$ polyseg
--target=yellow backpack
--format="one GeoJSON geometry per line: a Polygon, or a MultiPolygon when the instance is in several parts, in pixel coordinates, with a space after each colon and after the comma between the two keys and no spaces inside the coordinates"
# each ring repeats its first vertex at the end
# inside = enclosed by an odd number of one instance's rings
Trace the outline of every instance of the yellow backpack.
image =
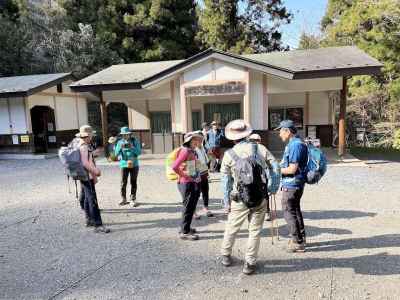
{"type": "Polygon", "coordinates": [[[181,147],[179,147],[170,152],[166,158],[165,162],[166,172],[166,178],[171,181],[175,181],[178,180],[178,175],[172,168],[172,166],[176,160],[181,149],[181,147]]]}

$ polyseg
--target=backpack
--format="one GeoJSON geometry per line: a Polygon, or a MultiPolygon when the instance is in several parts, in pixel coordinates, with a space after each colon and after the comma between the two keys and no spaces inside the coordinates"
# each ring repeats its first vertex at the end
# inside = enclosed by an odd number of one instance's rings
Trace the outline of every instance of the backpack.
{"type": "Polygon", "coordinates": [[[266,174],[268,183],[267,186],[267,190],[269,194],[276,194],[278,191],[280,186],[281,176],[280,166],[279,166],[278,162],[274,161],[270,164],[267,162],[268,167],[266,170],[266,174]]]}
{"type": "Polygon", "coordinates": [[[249,208],[253,208],[259,206],[266,197],[267,199],[267,180],[265,171],[258,158],[257,154],[258,146],[254,143],[252,146],[252,155],[248,157],[244,158],[240,158],[234,151],[234,149],[229,150],[229,154],[235,162],[235,173],[237,181],[237,187],[239,199],[249,208]]]}
{"type": "Polygon", "coordinates": [[[181,149],[181,147],[178,147],[168,154],[165,161],[166,174],[166,178],[171,181],[175,181],[178,180],[178,175],[172,168],[172,166],[176,160],[181,149]]]}
{"type": "Polygon", "coordinates": [[[326,173],[327,169],[327,160],[324,154],[320,149],[309,143],[307,143],[308,154],[307,169],[307,176],[306,183],[311,184],[313,184],[318,183],[325,173],[326,173]]]}
{"type": "Polygon", "coordinates": [[[87,171],[82,164],[81,160],[80,149],[79,145],[73,141],[67,146],[61,147],[58,152],[59,158],[62,164],[65,168],[67,176],[72,178],[74,180],[80,180],[85,181],[89,180],[89,176],[87,171]]]}

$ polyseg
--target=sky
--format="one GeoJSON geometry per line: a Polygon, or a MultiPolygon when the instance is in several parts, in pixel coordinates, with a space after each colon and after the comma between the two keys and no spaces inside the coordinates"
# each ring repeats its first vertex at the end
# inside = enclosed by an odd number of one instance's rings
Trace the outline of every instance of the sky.
{"type": "Polygon", "coordinates": [[[283,2],[286,7],[293,15],[292,21],[289,25],[284,25],[281,27],[283,43],[290,46],[291,49],[294,49],[298,47],[299,39],[302,31],[309,33],[319,33],[319,24],[323,16],[324,16],[328,0],[283,0],[283,2]]]}

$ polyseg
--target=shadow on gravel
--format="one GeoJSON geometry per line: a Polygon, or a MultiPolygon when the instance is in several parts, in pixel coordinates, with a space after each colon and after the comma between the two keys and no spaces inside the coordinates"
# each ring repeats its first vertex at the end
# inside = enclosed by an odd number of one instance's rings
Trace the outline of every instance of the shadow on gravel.
{"type": "Polygon", "coordinates": [[[262,273],[295,272],[321,269],[340,268],[353,269],[355,273],[367,275],[393,275],[400,274],[400,255],[390,255],[386,252],[376,254],[346,258],[296,258],[285,260],[263,260],[258,263],[263,268],[259,268],[258,273],[262,273]]]}
{"type": "MultiPolygon", "coordinates": [[[[313,252],[336,251],[340,251],[352,249],[370,249],[392,247],[400,247],[400,234],[388,234],[386,235],[381,235],[364,238],[353,238],[338,240],[334,240],[323,242],[318,242],[307,245],[307,252],[313,252]]],[[[400,265],[400,260],[396,263],[400,265]]]]}
{"type": "Polygon", "coordinates": [[[376,213],[367,212],[348,210],[328,210],[324,211],[318,210],[314,210],[316,211],[303,211],[303,218],[306,219],[322,220],[323,219],[350,219],[366,217],[374,217],[378,214],[376,213]]]}

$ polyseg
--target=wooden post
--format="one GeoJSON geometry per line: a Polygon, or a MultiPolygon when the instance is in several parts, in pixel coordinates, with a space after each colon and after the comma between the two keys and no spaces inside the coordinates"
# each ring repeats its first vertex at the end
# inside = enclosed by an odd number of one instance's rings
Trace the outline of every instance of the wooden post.
{"type": "Polygon", "coordinates": [[[304,130],[307,137],[308,135],[308,131],[309,119],[310,113],[309,115],[310,107],[310,96],[309,92],[306,92],[305,95],[305,99],[304,116],[304,130]]]}
{"type": "Polygon", "coordinates": [[[251,123],[251,116],[250,107],[251,109],[250,100],[250,73],[248,67],[245,71],[245,76],[244,80],[245,84],[245,92],[243,98],[243,118],[246,122],[251,123]]]}
{"type": "Polygon", "coordinates": [[[343,76],[343,84],[341,92],[340,103],[339,125],[339,134],[338,151],[338,155],[342,157],[345,153],[346,147],[346,142],[345,138],[346,132],[346,126],[345,122],[346,118],[346,111],[347,89],[347,78],[343,76]]]}
{"type": "Polygon", "coordinates": [[[100,103],[101,115],[102,127],[103,143],[103,147],[105,147],[107,146],[108,136],[108,120],[107,107],[105,102],[103,98],[103,93],[101,90],[100,95],[100,103]]]}

